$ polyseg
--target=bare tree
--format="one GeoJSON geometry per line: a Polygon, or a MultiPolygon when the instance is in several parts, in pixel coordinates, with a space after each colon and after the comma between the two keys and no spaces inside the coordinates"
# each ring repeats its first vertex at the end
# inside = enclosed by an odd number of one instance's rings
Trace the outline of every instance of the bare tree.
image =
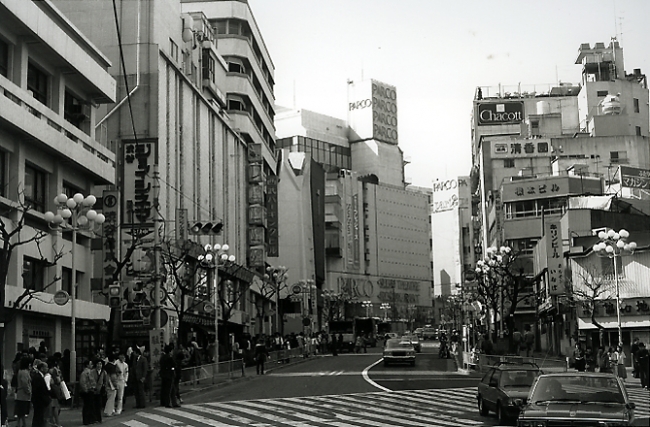
{"type": "Polygon", "coordinates": [[[612,287],[613,267],[610,262],[605,265],[588,261],[584,264],[574,263],[573,266],[576,274],[577,282],[572,284],[572,288],[568,294],[571,295],[570,302],[576,308],[581,307],[585,312],[589,313],[591,322],[599,331],[600,338],[600,342],[603,342],[605,327],[597,321],[596,316],[599,307],[607,304],[608,302],[615,301],[615,291],[612,287]]]}
{"type": "MultiPolygon", "coordinates": [[[[282,314],[280,310],[280,305],[279,296],[284,290],[288,288],[287,280],[288,278],[287,269],[283,267],[278,267],[268,266],[258,289],[259,293],[259,297],[255,299],[255,304],[258,329],[258,333],[263,333],[263,318],[271,313],[266,310],[269,306],[268,302],[277,297],[276,312],[280,323],[282,322],[282,314]]],[[[280,324],[275,326],[281,331],[280,324]]]]}

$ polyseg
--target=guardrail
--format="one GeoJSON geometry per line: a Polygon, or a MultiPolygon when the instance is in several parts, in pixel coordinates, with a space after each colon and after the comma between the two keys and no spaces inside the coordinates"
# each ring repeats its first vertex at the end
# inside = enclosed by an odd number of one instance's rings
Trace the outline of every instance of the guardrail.
{"type": "Polygon", "coordinates": [[[500,363],[508,363],[519,364],[532,363],[537,365],[541,369],[546,372],[566,372],[568,368],[565,360],[554,358],[530,356],[531,357],[519,356],[488,355],[477,353],[463,353],[463,365],[469,370],[482,373],[486,372],[490,367],[500,363]]]}
{"type": "MultiPolygon", "coordinates": [[[[245,368],[256,365],[252,351],[242,354],[243,358],[234,359],[217,363],[213,363],[190,367],[183,368],[181,373],[180,386],[201,384],[202,381],[207,384],[213,384],[228,378],[238,378],[246,375],[245,368]]],[[[298,347],[294,349],[273,351],[269,352],[269,356],[265,362],[267,370],[273,363],[292,363],[297,359],[301,359],[305,357],[304,351],[298,347]]]]}

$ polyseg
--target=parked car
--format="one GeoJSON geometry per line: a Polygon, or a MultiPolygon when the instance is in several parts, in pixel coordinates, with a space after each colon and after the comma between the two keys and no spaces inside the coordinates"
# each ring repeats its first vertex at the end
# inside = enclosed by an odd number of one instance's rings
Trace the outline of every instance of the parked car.
{"type": "Polygon", "coordinates": [[[518,427],[557,426],[563,425],[584,426],[590,425],[599,426],[628,426],[633,425],[635,404],[630,401],[623,380],[609,373],[577,372],[560,373],[540,375],[531,388],[527,403],[522,409],[518,419],[518,427]]]}
{"type": "Polygon", "coordinates": [[[418,338],[422,339],[423,328],[416,328],[414,332],[414,334],[418,336],[418,338]]]}
{"type": "Polygon", "coordinates": [[[478,385],[477,400],[479,412],[482,416],[486,416],[491,411],[495,412],[500,423],[517,418],[521,408],[526,401],[528,395],[532,385],[537,377],[542,373],[537,365],[530,363],[521,364],[505,363],[499,363],[489,369],[478,385]]]}
{"type": "Polygon", "coordinates": [[[409,340],[412,344],[416,352],[419,353],[421,352],[421,345],[419,337],[416,335],[405,335],[401,338],[404,339],[409,340]]]}
{"type": "Polygon", "coordinates": [[[406,363],[415,366],[416,358],[416,352],[410,340],[402,339],[389,339],[386,343],[383,352],[383,358],[384,366],[395,363],[406,363]]]}

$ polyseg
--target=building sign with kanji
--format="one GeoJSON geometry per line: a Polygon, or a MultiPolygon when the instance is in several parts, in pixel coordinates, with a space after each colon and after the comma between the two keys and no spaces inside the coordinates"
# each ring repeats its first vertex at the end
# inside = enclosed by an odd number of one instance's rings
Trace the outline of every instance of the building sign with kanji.
{"type": "Polygon", "coordinates": [[[547,257],[548,281],[549,295],[559,295],[564,293],[564,260],[562,242],[561,223],[558,221],[546,221],[544,225],[544,230],[546,239],[547,257]]]}
{"type": "Polygon", "coordinates": [[[626,188],[641,189],[646,190],[650,190],[650,170],[626,166],[620,166],[621,185],[626,188]]]}
{"type": "Polygon", "coordinates": [[[551,154],[551,145],[549,140],[543,139],[516,139],[518,140],[506,141],[492,141],[492,158],[503,158],[526,157],[549,157],[551,154]]]}

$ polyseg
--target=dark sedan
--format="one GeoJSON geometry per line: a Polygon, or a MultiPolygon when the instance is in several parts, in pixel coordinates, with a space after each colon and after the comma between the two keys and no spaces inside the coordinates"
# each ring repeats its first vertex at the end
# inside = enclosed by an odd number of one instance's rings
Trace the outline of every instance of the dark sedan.
{"type": "Polygon", "coordinates": [[[539,376],[531,388],[527,403],[523,408],[518,419],[518,427],[582,426],[622,427],[633,425],[635,404],[630,401],[622,380],[612,374],[600,373],[593,373],[571,372],[567,373],[548,374],[539,376]]]}

